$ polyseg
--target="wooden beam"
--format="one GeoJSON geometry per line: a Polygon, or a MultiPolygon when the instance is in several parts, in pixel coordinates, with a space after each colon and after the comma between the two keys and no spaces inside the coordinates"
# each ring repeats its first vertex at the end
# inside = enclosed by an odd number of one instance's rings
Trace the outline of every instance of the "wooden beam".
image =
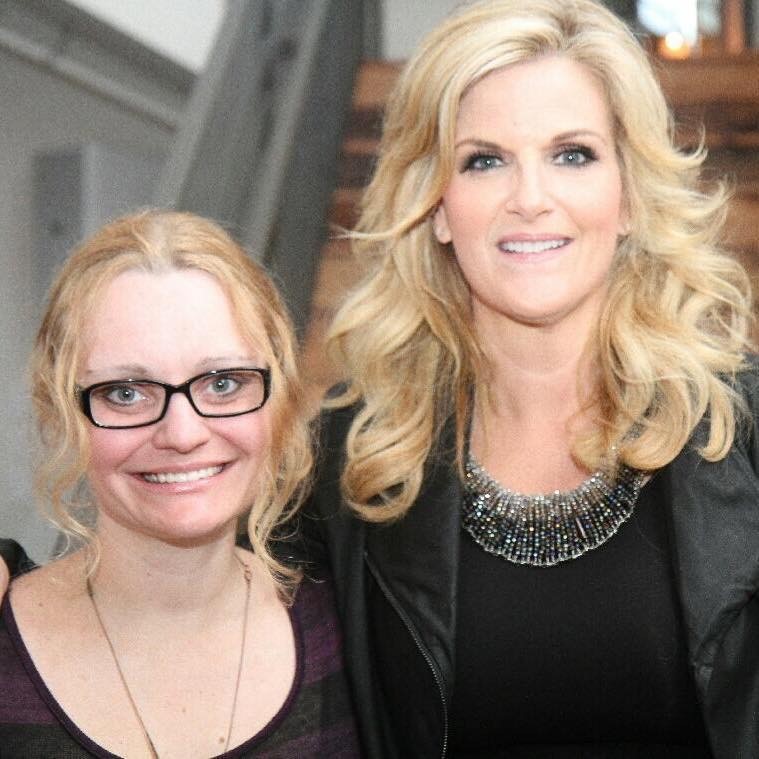
{"type": "Polygon", "coordinates": [[[722,0],[722,34],[724,49],[727,54],[734,55],[742,53],[746,48],[746,39],[745,16],[744,0],[722,0]]]}

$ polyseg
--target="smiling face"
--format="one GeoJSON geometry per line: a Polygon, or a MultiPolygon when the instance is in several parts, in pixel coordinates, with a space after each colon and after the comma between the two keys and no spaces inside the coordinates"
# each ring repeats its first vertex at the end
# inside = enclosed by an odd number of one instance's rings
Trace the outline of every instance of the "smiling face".
{"type": "Polygon", "coordinates": [[[498,69],[474,84],[462,98],[455,131],[455,169],[432,222],[435,234],[440,243],[452,243],[458,264],[471,291],[475,325],[510,322],[531,325],[551,325],[570,318],[583,339],[598,314],[619,235],[625,232],[622,185],[609,109],[600,85],[582,65],[563,57],[547,57],[498,69]]]}
{"type": "MultiPolygon", "coordinates": [[[[91,456],[87,476],[99,513],[99,531],[112,521],[132,531],[177,544],[199,543],[234,529],[237,517],[249,506],[259,472],[266,460],[270,442],[269,406],[249,414],[226,418],[200,418],[184,395],[173,394],[165,417],[154,425],[133,429],[105,429],[89,426],[91,456]]],[[[196,270],[178,270],[157,274],[131,270],[117,276],[104,291],[87,323],[85,332],[88,348],[77,378],[81,387],[110,380],[149,379],[177,385],[203,372],[234,367],[260,367],[262,358],[240,335],[226,294],[212,275],[196,270]]]]}

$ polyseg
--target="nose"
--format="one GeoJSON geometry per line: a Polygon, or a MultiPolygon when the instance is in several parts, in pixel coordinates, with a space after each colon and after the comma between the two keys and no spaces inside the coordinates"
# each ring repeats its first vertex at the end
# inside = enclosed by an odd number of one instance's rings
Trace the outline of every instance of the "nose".
{"type": "Polygon", "coordinates": [[[168,407],[164,416],[155,426],[154,443],[157,448],[166,449],[172,449],[183,453],[191,451],[208,441],[211,433],[206,419],[198,415],[192,407],[188,398],[180,393],[176,393],[170,398],[168,407]]]}
{"type": "Polygon", "coordinates": [[[518,164],[511,176],[511,185],[507,199],[506,207],[509,212],[516,214],[527,220],[533,220],[550,210],[550,189],[547,185],[547,179],[543,167],[539,161],[525,161],[518,164]]]}

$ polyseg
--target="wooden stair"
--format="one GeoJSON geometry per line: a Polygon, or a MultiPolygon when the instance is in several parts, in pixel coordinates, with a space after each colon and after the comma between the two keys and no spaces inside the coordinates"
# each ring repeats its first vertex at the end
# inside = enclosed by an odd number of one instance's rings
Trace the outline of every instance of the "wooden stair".
{"type": "Polygon", "coordinates": [[[745,265],[753,281],[755,290],[759,294],[759,54],[747,53],[742,55],[716,58],[712,57],[659,63],[659,73],[664,91],[674,111],[677,125],[677,141],[684,146],[697,145],[703,131],[709,152],[704,172],[706,178],[726,177],[734,190],[725,231],[727,245],[745,265]]]}
{"type": "MultiPolygon", "coordinates": [[[[734,188],[726,229],[727,243],[747,268],[759,293],[759,54],[741,56],[660,62],[658,68],[664,91],[675,113],[678,143],[684,146],[697,145],[703,128],[709,153],[704,173],[707,178],[726,176],[734,188]]],[[[344,296],[360,278],[360,267],[352,259],[347,241],[339,239],[339,228],[348,229],[355,223],[361,193],[371,174],[381,131],[383,106],[400,70],[400,64],[368,60],[361,66],[354,90],[353,109],[343,145],[340,169],[340,184],[333,196],[330,218],[335,234],[322,250],[304,348],[304,368],[309,381],[309,389],[315,408],[325,390],[340,378],[324,352],[324,336],[337,307],[344,296]]]]}
{"type": "Polygon", "coordinates": [[[363,189],[371,176],[381,133],[384,104],[401,68],[401,64],[379,61],[366,61],[360,67],[354,89],[352,111],[344,138],[339,170],[339,185],[333,195],[329,220],[334,235],[323,247],[317,274],[309,321],[303,347],[303,364],[311,401],[315,409],[325,391],[341,378],[324,351],[324,338],[335,311],[345,295],[361,278],[361,268],[351,255],[349,243],[340,237],[340,229],[352,229],[357,217],[357,208],[363,189]]]}

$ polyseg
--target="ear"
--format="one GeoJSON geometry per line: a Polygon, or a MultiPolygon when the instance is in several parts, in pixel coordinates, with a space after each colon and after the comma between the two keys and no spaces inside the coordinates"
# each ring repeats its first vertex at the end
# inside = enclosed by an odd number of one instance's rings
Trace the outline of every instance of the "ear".
{"type": "Polygon", "coordinates": [[[438,242],[442,244],[449,244],[452,240],[452,235],[448,224],[447,215],[442,200],[438,205],[432,217],[432,222],[433,232],[438,242]]]}
{"type": "Polygon", "coordinates": [[[626,237],[632,232],[632,225],[627,201],[625,198],[620,209],[617,233],[619,237],[626,237]]]}

